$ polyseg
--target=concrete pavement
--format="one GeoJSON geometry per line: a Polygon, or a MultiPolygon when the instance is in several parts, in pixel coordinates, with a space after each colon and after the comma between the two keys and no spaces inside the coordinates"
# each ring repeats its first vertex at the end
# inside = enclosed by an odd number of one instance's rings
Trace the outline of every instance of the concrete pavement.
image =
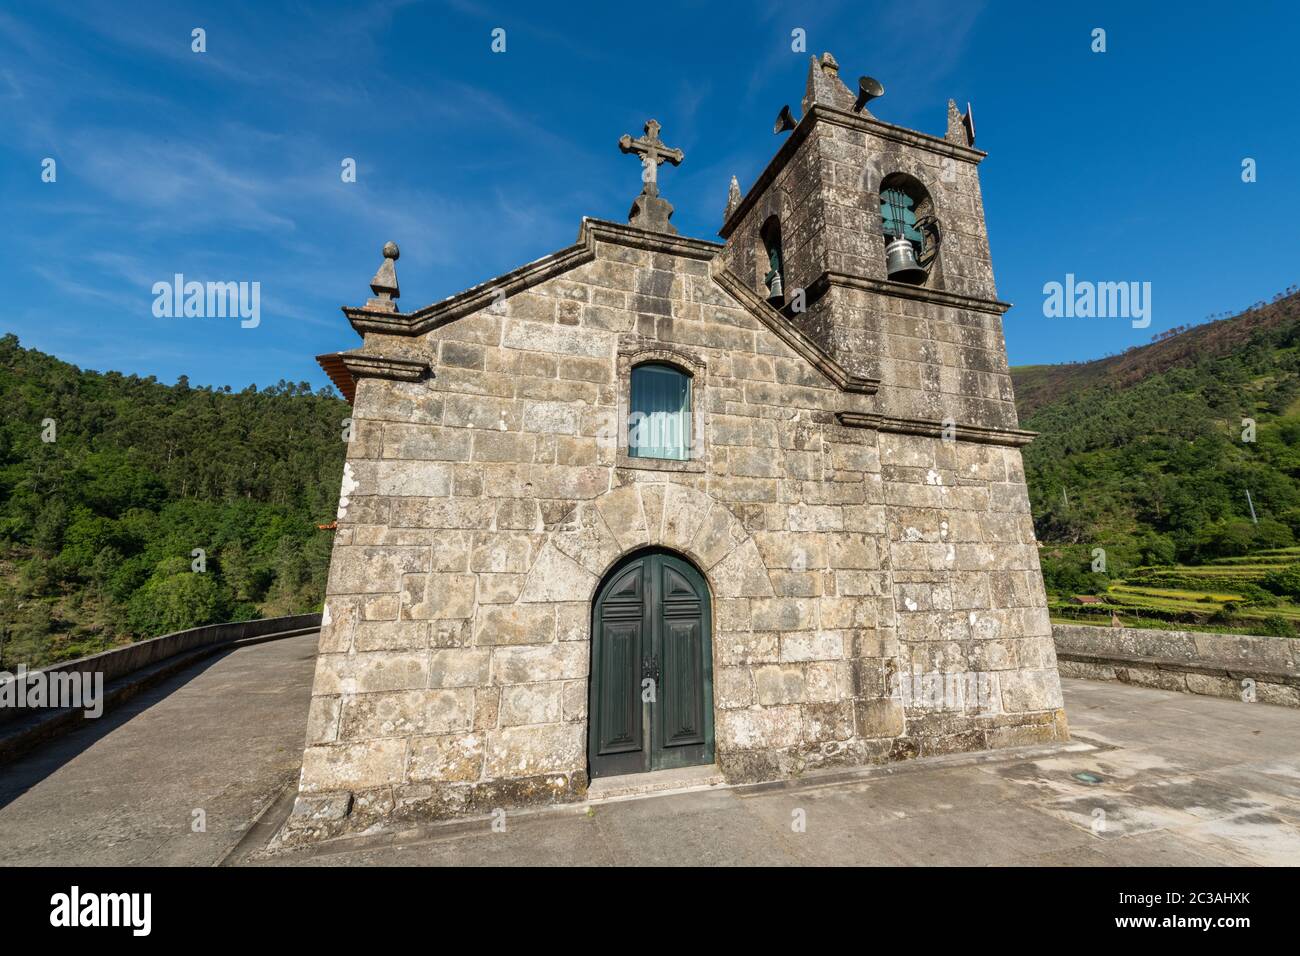
{"type": "Polygon", "coordinates": [[[232,649],[202,661],[72,732],[0,768],[0,865],[213,865],[237,843],[259,815],[296,775],[300,765],[318,634],[310,634],[232,649]],[[195,810],[204,810],[206,831],[194,833],[195,810]]]}
{"type": "Polygon", "coordinates": [[[479,819],[358,838],[286,854],[267,854],[263,847],[288,808],[301,754],[316,638],[313,634],[234,650],[168,682],[107,717],[0,771],[0,864],[152,864],[439,865],[856,864],[869,865],[1300,865],[1300,711],[1077,679],[1063,682],[1074,741],[1065,747],[996,754],[969,754],[746,788],[715,787],[663,796],[506,813],[504,833],[479,819]],[[207,812],[207,833],[191,833],[192,810],[207,812]]]}
{"type": "Polygon", "coordinates": [[[1052,753],[957,756],[781,785],[696,792],[530,814],[507,814],[505,832],[493,832],[487,820],[352,841],[249,862],[320,865],[716,865],[930,865],[1203,866],[1300,865],[1300,715],[1288,708],[1237,703],[1119,685],[1070,680],[1064,690],[1076,740],[1052,753]]]}

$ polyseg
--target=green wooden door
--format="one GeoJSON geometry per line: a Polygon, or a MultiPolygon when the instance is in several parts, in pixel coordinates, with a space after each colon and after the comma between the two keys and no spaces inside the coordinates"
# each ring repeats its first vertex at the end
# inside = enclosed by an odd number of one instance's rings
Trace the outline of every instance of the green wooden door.
{"type": "Polygon", "coordinates": [[[592,777],[713,763],[714,755],[711,652],[711,612],[707,585],[702,575],[687,561],[662,552],[644,552],[624,560],[607,577],[593,607],[593,641],[589,704],[589,759],[592,777]]]}

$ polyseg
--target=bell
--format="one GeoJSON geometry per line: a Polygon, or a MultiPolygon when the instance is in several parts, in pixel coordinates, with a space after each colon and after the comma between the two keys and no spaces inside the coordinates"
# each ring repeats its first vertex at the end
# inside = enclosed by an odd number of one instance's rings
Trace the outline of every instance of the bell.
{"type": "Polygon", "coordinates": [[[891,280],[914,284],[919,284],[925,280],[926,273],[916,260],[914,247],[910,241],[902,237],[897,237],[886,246],[887,277],[891,280]]]}
{"type": "Polygon", "coordinates": [[[784,297],[782,277],[778,271],[774,270],[768,274],[767,282],[769,289],[769,301],[783,301],[784,297]]]}

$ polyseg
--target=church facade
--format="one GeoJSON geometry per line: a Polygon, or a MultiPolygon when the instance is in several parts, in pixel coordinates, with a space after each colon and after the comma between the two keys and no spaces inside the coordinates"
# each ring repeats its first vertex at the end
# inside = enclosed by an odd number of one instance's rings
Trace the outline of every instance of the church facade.
{"type": "Polygon", "coordinates": [[[866,107],[871,83],[855,98],[828,53],[812,61],[800,119],[785,121],[781,148],[745,195],[734,181],[718,243],[678,236],[658,186],[659,164],[682,162],[653,123],[619,145],[642,160],[644,185],[626,224],[585,218],[574,245],[422,310],[399,312],[394,245],[388,244],[367,306],[343,310],[365,342],[359,349],[320,358],[354,406],[298,801],[285,832],[296,839],[327,836],[380,824],[486,813],[520,804],[583,799],[593,778],[713,764],[730,783],[938,754],[1065,740],[1067,729],[1019,448],[1033,437],[1018,428],[984,223],[972,122],[950,103],[947,135],[934,137],[877,120],[866,107]]]}

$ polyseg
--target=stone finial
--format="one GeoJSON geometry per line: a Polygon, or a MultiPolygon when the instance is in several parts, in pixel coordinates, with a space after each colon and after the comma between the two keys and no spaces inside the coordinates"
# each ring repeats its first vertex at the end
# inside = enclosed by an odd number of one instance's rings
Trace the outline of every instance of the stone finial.
{"type": "Polygon", "coordinates": [[[742,196],[737,177],[733,174],[730,183],[727,202],[724,217],[724,223],[729,219],[742,200],[742,196]]]}
{"type": "Polygon", "coordinates": [[[825,51],[821,58],[811,57],[805,95],[802,101],[802,110],[806,114],[814,102],[851,111],[856,98],[839,77],[839,64],[831,53],[825,51]]]}
{"type": "Polygon", "coordinates": [[[956,103],[953,99],[949,99],[947,105],[947,123],[945,139],[950,142],[961,145],[965,145],[965,135],[961,121],[961,116],[956,103]]]}
{"type": "Polygon", "coordinates": [[[657,120],[651,119],[644,125],[644,135],[635,139],[626,133],[619,138],[620,152],[635,154],[641,158],[643,169],[642,177],[643,185],[641,194],[636,197],[629,213],[628,223],[649,230],[674,234],[678,231],[669,222],[674,207],[659,196],[657,184],[657,168],[665,161],[677,167],[684,159],[684,153],[679,149],[667,147],[659,138],[658,134],[661,127],[657,120]]]}
{"type": "Polygon", "coordinates": [[[970,105],[968,102],[966,115],[961,114],[954,100],[949,99],[948,104],[946,140],[959,145],[974,147],[974,123],[970,105]]]}
{"type": "Polygon", "coordinates": [[[389,241],[383,246],[382,253],[385,259],[370,282],[370,286],[375,296],[366,302],[368,309],[397,312],[395,300],[401,296],[394,263],[400,256],[400,251],[396,243],[389,241]]]}

